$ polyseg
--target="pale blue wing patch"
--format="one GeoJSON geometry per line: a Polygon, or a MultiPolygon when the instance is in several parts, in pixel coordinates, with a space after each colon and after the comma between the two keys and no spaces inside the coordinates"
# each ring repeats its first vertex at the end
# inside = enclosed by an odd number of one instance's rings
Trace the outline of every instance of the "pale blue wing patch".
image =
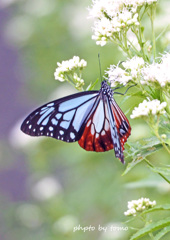
{"type": "Polygon", "coordinates": [[[69,110],[67,109],[73,109],[78,107],[82,104],[85,104],[83,103],[90,100],[90,99],[95,97],[96,96],[96,92],[95,94],[85,95],[75,98],[62,102],[59,106],[58,111],[60,112],[64,112],[69,110]]]}
{"type": "Polygon", "coordinates": [[[87,92],[75,94],[55,101],[47,104],[37,109],[26,118],[21,127],[22,131],[32,136],[47,136],[69,142],[77,141],[81,137],[80,132],[81,129],[88,116],[99,93],[98,91],[94,92],[87,92]]]}

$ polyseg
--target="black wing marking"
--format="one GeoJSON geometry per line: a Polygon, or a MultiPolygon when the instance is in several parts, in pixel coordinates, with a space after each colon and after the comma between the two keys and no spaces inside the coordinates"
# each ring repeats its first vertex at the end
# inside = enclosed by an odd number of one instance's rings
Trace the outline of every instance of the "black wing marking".
{"type": "Polygon", "coordinates": [[[98,91],[91,91],[87,92],[83,92],[74,94],[54,101],[48,103],[38,108],[29,115],[24,121],[21,126],[21,130],[25,133],[32,136],[47,136],[55,138],[63,141],[70,142],[78,141],[81,137],[83,130],[82,126],[86,127],[84,121],[86,121],[91,110],[99,93],[98,91]]]}

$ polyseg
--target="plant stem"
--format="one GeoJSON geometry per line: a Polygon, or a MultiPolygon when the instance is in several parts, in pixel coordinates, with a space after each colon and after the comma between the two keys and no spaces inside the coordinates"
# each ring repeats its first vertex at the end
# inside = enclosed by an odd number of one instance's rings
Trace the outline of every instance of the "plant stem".
{"type": "Polygon", "coordinates": [[[164,142],[163,140],[162,142],[162,139],[159,134],[157,130],[155,128],[154,131],[156,136],[160,141],[166,151],[170,154],[170,151],[164,142]]]}
{"type": "MultiPolygon", "coordinates": [[[[163,175],[164,174],[158,173],[164,180],[170,184],[170,181],[163,175]]],[[[150,167],[154,168],[154,167],[145,157],[144,160],[150,167]]]]}
{"type": "Polygon", "coordinates": [[[131,29],[131,30],[135,35],[136,36],[141,49],[142,53],[141,53],[143,57],[144,60],[147,61],[148,61],[146,55],[145,56],[144,46],[142,38],[142,34],[141,27],[142,29],[141,23],[138,28],[138,32],[136,29],[131,29]]]}
{"type": "Polygon", "coordinates": [[[154,60],[155,62],[156,54],[156,46],[155,37],[154,26],[154,22],[155,10],[155,6],[152,6],[151,9],[151,16],[150,17],[151,21],[152,35],[153,49],[153,54],[154,60]]]}
{"type": "Polygon", "coordinates": [[[141,57],[142,56],[132,42],[128,39],[127,39],[131,46],[135,52],[135,54],[141,57]]]}
{"type": "Polygon", "coordinates": [[[117,37],[116,38],[116,42],[113,38],[112,41],[116,44],[127,54],[129,58],[132,58],[131,53],[130,53],[128,48],[123,45],[121,40],[117,37]]]}

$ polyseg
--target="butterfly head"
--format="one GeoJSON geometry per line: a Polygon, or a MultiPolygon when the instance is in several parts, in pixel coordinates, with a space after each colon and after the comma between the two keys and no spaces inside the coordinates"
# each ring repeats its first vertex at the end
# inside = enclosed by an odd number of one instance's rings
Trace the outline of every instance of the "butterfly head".
{"type": "Polygon", "coordinates": [[[108,96],[110,100],[113,96],[113,91],[110,86],[105,79],[103,82],[102,80],[101,86],[101,90],[103,94],[108,96]]]}

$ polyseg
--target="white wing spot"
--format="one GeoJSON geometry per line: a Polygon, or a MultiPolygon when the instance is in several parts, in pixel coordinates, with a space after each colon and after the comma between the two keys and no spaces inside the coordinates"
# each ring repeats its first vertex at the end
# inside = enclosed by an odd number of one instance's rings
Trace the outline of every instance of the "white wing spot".
{"type": "Polygon", "coordinates": [[[32,127],[32,125],[29,125],[29,129],[33,128],[32,127]]]}
{"type": "Polygon", "coordinates": [[[91,134],[94,135],[95,131],[93,123],[91,126],[91,134]]]}
{"type": "Polygon", "coordinates": [[[40,131],[42,131],[44,128],[45,127],[40,127],[40,131]]]}
{"type": "Polygon", "coordinates": [[[99,134],[97,132],[95,137],[98,138],[99,136],[99,134]]]}
{"type": "Polygon", "coordinates": [[[25,123],[28,124],[30,122],[28,121],[25,123]]]}
{"type": "Polygon", "coordinates": [[[58,121],[54,118],[53,117],[51,121],[53,125],[57,125],[58,123],[58,121]]]}
{"type": "Polygon", "coordinates": [[[53,136],[53,133],[51,133],[51,136],[53,136]]]}
{"type": "Polygon", "coordinates": [[[37,130],[34,128],[33,131],[34,132],[37,130]]]}
{"type": "Polygon", "coordinates": [[[75,135],[72,131],[70,134],[70,138],[73,139],[75,138],[75,135]]]}
{"type": "Polygon", "coordinates": [[[105,135],[105,131],[103,130],[101,133],[102,137],[103,136],[105,135]]]}
{"type": "Polygon", "coordinates": [[[53,131],[54,128],[51,126],[49,128],[50,131],[53,131]]]}
{"type": "Polygon", "coordinates": [[[59,131],[60,135],[63,135],[64,133],[65,132],[61,130],[59,131]]]}

